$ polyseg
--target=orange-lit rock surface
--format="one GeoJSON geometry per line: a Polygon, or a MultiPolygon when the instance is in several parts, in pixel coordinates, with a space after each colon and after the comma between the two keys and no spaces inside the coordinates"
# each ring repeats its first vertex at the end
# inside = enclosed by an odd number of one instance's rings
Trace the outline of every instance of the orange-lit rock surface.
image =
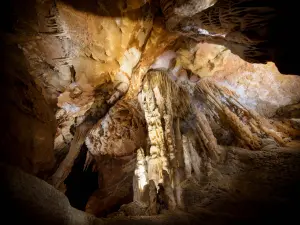
{"type": "Polygon", "coordinates": [[[274,116],[275,113],[278,108],[284,105],[294,104],[299,101],[300,91],[300,78],[293,75],[283,75],[279,73],[274,63],[270,62],[266,64],[252,64],[243,60],[236,55],[232,54],[229,50],[222,46],[205,43],[201,43],[187,49],[180,49],[177,51],[179,60],[183,67],[190,70],[201,78],[208,78],[234,91],[238,94],[240,101],[249,107],[255,110],[259,113],[268,117],[274,116]]]}

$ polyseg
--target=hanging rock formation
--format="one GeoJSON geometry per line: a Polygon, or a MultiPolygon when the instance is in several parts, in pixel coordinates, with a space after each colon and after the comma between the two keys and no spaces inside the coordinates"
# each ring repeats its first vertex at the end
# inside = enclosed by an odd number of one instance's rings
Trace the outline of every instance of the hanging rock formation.
{"type": "Polygon", "coordinates": [[[5,184],[1,188],[7,213],[12,211],[21,216],[10,220],[57,224],[220,224],[280,222],[285,223],[293,220],[299,207],[299,153],[300,124],[299,119],[300,77],[281,73],[299,74],[297,57],[289,52],[298,51],[296,35],[291,33],[297,20],[291,3],[279,3],[269,0],[169,0],[119,0],[115,1],[31,0],[25,3],[17,0],[4,3],[4,10],[7,20],[1,30],[1,63],[1,91],[4,101],[2,112],[4,124],[1,134],[1,173],[5,184]],[[69,194],[75,185],[89,189],[88,193],[69,194]],[[73,198],[81,198],[81,212],[71,206],[76,206],[73,198]],[[76,173],[86,178],[81,180],[76,173]]]}
{"type": "Polygon", "coordinates": [[[294,57],[296,56],[296,50],[291,47],[296,41],[291,35],[287,35],[296,24],[296,12],[293,5],[281,2],[253,0],[240,0],[236,1],[232,0],[211,0],[195,1],[191,0],[187,1],[174,0],[170,1],[161,0],[160,4],[167,21],[166,22],[167,26],[170,30],[178,32],[198,41],[207,41],[211,43],[222,44],[248,62],[257,63],[265,63],[269,61],[275,62],[280,72],[287,74],[299,74],[294,57]]]}

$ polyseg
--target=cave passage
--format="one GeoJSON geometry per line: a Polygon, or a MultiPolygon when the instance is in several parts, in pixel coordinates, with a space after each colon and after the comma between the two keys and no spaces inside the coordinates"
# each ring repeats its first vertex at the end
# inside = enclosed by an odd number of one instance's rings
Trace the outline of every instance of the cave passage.
{"type": "Polygon", "coordinates": [[[71,205],[76,208],[84,211],[88,199],[94,191],[98,189],[98,172],[94,172],[91,165],[84,171],[84,167],[87,151],[86,145],[83,145],[79,154],[75,161],[74,165],[71,172],[65,181],[66,186],[67,190],[65,193],[69,200],[71,205]]]}

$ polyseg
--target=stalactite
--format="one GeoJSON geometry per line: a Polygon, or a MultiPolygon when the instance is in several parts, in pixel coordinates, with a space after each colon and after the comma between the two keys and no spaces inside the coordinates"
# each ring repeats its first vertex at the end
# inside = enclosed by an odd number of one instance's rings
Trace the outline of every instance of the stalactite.
{"type": "MultiPolygon", "coordinates": [[[[174,168],[176,164],[175,160],[176,156],[175,155],[176,149],[174,137],[173,124],[173,117],[169,114],[165,114],[163,118],[164,120],[164,125],[165,123],[164,129],[166,144],[168,156],[170,163],[171,167],[174,168]]],[[[173,173],[173,171],[170,172],[173,173]]]]}
{"type": "Polygon", "coordinates": [[[74,162],[78,155],[80,151],[82,145],[89,130],[92,128],[93,124],[91,123],[84,123],[79,126],[76,130],[75,136],[74,137],[71,143],[70,149],[66,157],[60,165],[56,172],[52,175],[52,183],[54,187],[59,188],[61,184],[62,184],[69,174],[71,172],[74,162]]]}
{"type": "Polygon", "coordinates": [[[240,103],[234,93],[224,87],[218,85],[207,80],[204,80],[198,85],[197,90],[203,95],[207,105],[216,109],[219,116],[218,117],[226,121],[236,135],[236,140],[238,140],[241,146],[249,149],[256,150],[262,148],[262,139],[268,137],[272,139],[281,146],[285,145],[284,139],[286,135],[273,125],[265,118],[264,118],[254,111],[247,108],[240,103]]]}
{"type": "Polygon", "coordinates": [[[171,164],[173,163],[175,156],[175,148],[173,128],[173,116],[171,100],[166,96],[162,96],[162,94],[159,88],[157,86],[153,88],[153,90],[154,96],[160,113],[162,116],[162,121],[164,121],[164,125],[163,129],[164,133],[164,137],[166,142],[166,151],[170,160],[171,164]]]}
{"type": "MultiPolygon", "coordinates": [[[[252,149],[259,149],[261,145],[260,139],[256,134],[251,131],[250,127],[243,122],[239,116],[235,114],[232,110],[230,110],[228,106],[229,106],[228,102],[224,102],[226,98],[230,92],[229,90],[223,90],[214,84],[203,81],[199,86],[199,90],[209,97],[207,99],[212,106],[216,106],[218,112],[225,116],[226,120],[237,136],[238,140],[240,140],[241,144],[246,147],[252,149]]],[[[236,105],[230,107],[232,108],[230,109],[236,108],[236,105]]]]}
{"type": "Polygon", "coordinates": [[[222,44],[228,48],[234,53],[250,62],[259,63],[270,61],[272,58],[268,49],[268,41],[270,38],[270,25],[277,14],[275,4],[257,1],[251,1],[253,5],[259,5],[259,7],[249,7],[248,0],[219,0],[195,1],[199,5],[191,8],[193,1],[188,1],[179,5],[174,4],[178,1],[167,1],[161,0],[161,7],[166,18],[166,25],[168,29],[189,37],[198,41],[206,41],[217,44],[222,44]]]}
{"type": "Polygon", "coordinates": [[[283,132],[284,132],[287,137],[284,138],[286,139],[295,138],[300,136],[300,132],[299,130],[294,128],[291,122],[291,120],[286,120],[286,119],[282,121],[274,120],[272,121],[272,125],[273,125],[278,129],[283,132]]]}
{"type": "Polygon", "coordinates": [[[270,123],[267,119],[260,116],[259,114],[252,110],[248,110],[250,114],[250,116],[252,116],[257,123],[257,126],[266,134],[270,137],[271,137],[278,143],[282,146],[286,145],[285,144],[283,137],[286,136],[282,133],[277,131],[276,127],[270,124],[270,123]]]}
{"type": "MultiPolygon", "coordinates": [[[[180,126],[180,119],[178,118],[176,119],[175,128],[175,132],[176,148],[176,156],[178,168],[179,169],[181,173],[183,172],[184,164],[183,147],[181,135],[180,126]]],[[[184,175],[182,174],[180,180],[184,180],[184,175]]]]}
{"type": "Polygon", "coordinates": [[[191,127],[195,127],[194,128],[198,135],[199,140],[200,138],[199,142],[203,144],[205,150],[207,151],[211,158],[216,159],[217,159],[220,152],[219,153],[219,148],[217,144],[217,141],[207,120],[205,115],[200,111],[195,109],[194,111],[195,115],[195,125],[191,124],[191,127]]]}
{"type": "MultiPolygon", "coordinates": [[[[150,150],[150,154],[148,160],[148,172],[149,180],[153,180],[157,186],[163,185],[164,191],[168,193],[168,203],[173,210],[177,204],[174,196],[172,187],[177,186],[176,183],[180,183],[183,179],[180,178],[182,173],[184,177],[184,172],[180,173],[180,168],[183,172],[184,163],[181,163],[182,169],[178,163],[180,153],[183,154],[179,149],[179,144],[174,136],[174,128],[173,119],[177,112],[172,100],[173,92],[178,92],[177,88],[173,86],[166,74],[159,71],[150,71],[144,79],[142,92],[140,96],[141,103],[145,116],[148,127],[149,140],[151,145],[150,150]]],[[[180,131],[179,136],[181,141],[180,131]]]]}
{"type": "Polygon", "coordinates": [[[183,204],[181,198],[182,193],[181,184],[185,179],[184,160],[184,156],[183,143],[181,135],[180,126],[180,121],[177,117],[174,128],[175,132],[176,150],[176,161],[177,165],[175,169],[174,167],[174,184],[175,194],[176,200],[178,207],[182,208],[183,206],[183,204]]]}
{"type": "Polygon", "coordinates": [[[227,100],[231,103],[237,105],[240,109],[244,111],[247,116],[248,114],[251,118],[250,117],[249,121],[253,120],[254,125],[253,129],[260,130],[255,132],[258,133],[264,133],[275,140],[278,143],[282,146],[286,145],[283,139],[283,138],[287,137],[284,133],[280,132],[277,131],[276,126],[274,126],[265,118],[261,116],[256,112],[254,110],[248,109],[238,102],[238,100],[233,96],[227,100]]]}
{"type": "Polygon", "coordinates": [[[192,175],[192,161],[190,151],[189,141],[186,135],[182,135],[183,149],[184,158],[184,162],[185,174],[186,178],[190,178],[192,175]]]}
{"type": "Polygon", "coordinates": [[[244,146],[254,150],[259,149],[261,146],[261,142],[259,138],[256,134],[252,133],[249,127],[244,124],[238,116],[231,111],[228,107],[224,107],[223,109],[226,116],[230,124],[230,125],[234,132],[240,139],[243,143],[244,146]]]}
{"type": "Polygon", "coordinates": [[[229,37],[236,37],[240,35],[239,41],[245,40],[246,43],[258,41],[261,40],[251,39],[241,32],[236,32],[241,27],[243,31],[245,28],[250,29],[254,29],[258,27],[258,26],[263,27],[268,24],[269,20],[275,15],[275,10],[268,5],[264,6],[262,4],[259,8],[253,7],[244,7],[243,4],[244,0],[237,1],[227,0],[220,0],[212,7],[198,13],[192,16],[192,18],[185,18],[180,21],[179,27],[192,26],[206,30],[207,30],[211,33],[222,34],[228,34],[235,31],[235,34],[229,37]],[[244,17],[242,23],[240,21],[240,17],[244,17]]]}
{"type": "Polygon", "coordinates": [[[164,138],[163,128],[161,122],[161,116],[158,108],[155,101],[155,96],[151,86],[149,80],[146,80],[143,86],[142,98],[142,107],[144,111],[147,124],[148,128],[149,137],[151,146],[150,149],[150,157],[148,161],[148,168],[149,180],[153,180],[157,185],[163,181],[162,170],[168,171],[168,161],[165,156],[166,152],[164,138]]]}
{"type": "MultiPolygon", "coordinates": [[[[101,155],[111,155],[115,157],[119,157],[119,155],[125,155],[139,147],[138,143],[145,141],[144,132],[145,134],[145,127],[141,125],[141,120],[136,118],[144,118],[136,112],[131,124],[126,122],[132,117],[130,116],[120,117],[117,121],[115,118],[118,113],[112,111],[118,111],[120,101],[121,103],[132,102],[132,99],[136,99],[136,93],[139,89],[138,85],[142,78],[157,55],[161,54],[172,42],[177,37],[174,35],[170,35],[166,38],[168,32],[163,27],[163,18],[156,18],[153,26],[153,5],[145,4],[142,8],[143,12],[136,25],[133,36],[129,42],[125,53],[118,61],[120,65],[120,69],[112,79],[114,83],[114,91],[110,98],[105,101],[108,106],[114,105],[106,116],[102,118],[92,129],[89,133],[86,139],[86,144],[91,154],[96,159],[101,155]],[[139,62],[141,57],[146,60],[139,62]],[[159,49],[157,49],[157,43],[159,43],[159,49]],[[126,93],[123,99],[119,99],[126,93]],[[133,83],[131,79],[134,79],[133,83]]],[[[163,180],[162,175],[161,168],[168,169],[168,160],[163,156],[165,149],[161,153],[157,146],[153,146],[150,150],[152,158],[147,154],[147,171],[152,166],[153,170],[161,172],[151,174],[161,174],[156,178],[154,178],[156,185],[163,180]],[[156,158],[157,152],[160,152],[159,160],[156,158]],[[159,161],[158,166],[156,162],[159,161]]],[[[137,107],[130,104],[126,106],[131,115],[131,109],[136,109],[137,107]]],[[[155,128],[151,134],[155,136],[155,128]]],[[[99,200],[104,196],[98,196],[99,200]]],[[[162,131],[162,136],[164,139],[164,134],[162,131]]],[[[161,145],[161,149],[166,147],[161,145]]],[[[100,163],[96,160],[96,164],[100,163]]],[[[148,154],[149,149],[146,150],[148,154]]],[[[146,177],[150,178],[151,176],[146,177]]]]}
{"type": "Polygon", "coordinates": [[[167,76],[167,72],[156,70],[151,70],[146,75],[144,79],[142,91],[139,97],[145,116],[148,128],[148,133],[151,146],[150,149],[150,154],[148,158],[148,179],[154,181],[160,190],[164,192],[165,200],[171,209],[177,208],[183,208],[181,183],[194,172],[199,180],[201,173],[200,166],[201,159],[198,152],[205,151],[204,155],[209,155],[212,159],[217,159],[219,154],[219,150],[216,139],[213,134],[205,115],[200,112],[191,106],[190,92],[186,90],[187,87],[182,88],[167,76]],[[195,131],[201,150],[196,151],[194,147],[189,143],[189,139],[181,134],[181,122],[183,117],[195,131]],[[192,163],[189,165],[185,164],[192,163]]]}
{"type": "Polygon", "coordinates": [[[191,165],[194,173],[194,177],[199,180],[200,180],[201,172],[201,161],[202,161],[198,153],[193,144],[191,139],[188,136],[188,145],[190,153],[191,161],[191,165]]]}

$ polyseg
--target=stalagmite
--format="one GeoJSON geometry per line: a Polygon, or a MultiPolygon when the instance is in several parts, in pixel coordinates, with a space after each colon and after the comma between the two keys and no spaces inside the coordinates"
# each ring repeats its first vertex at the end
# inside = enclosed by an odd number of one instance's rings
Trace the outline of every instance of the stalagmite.
{"type": "Polygon", "coordinates": [[[153,180],[150,180],[149,183],[149,201],[148,214],[151,215],[156,215],[157,213],[157,191],[155,183],[153,180]]]}
{"type": "Polygon", "coordinates": [[[164,193],[164,197],[165,203],[166,203],[169,210],[173,210],[175,209],[177,204],[176,203],[176,198],[175,198],[173,189],[171,183],[169,175],[167,172],[167,171],[164,170],[163,173],[163,181],[164,193]]]}
{"type": "Polygon", "coordinates": [[[163,192],[170,209],[175,209],[176,207],[183,208],[181,183],[192,174],[192,168],[199,180],[201,175],[200,168],[200,157],[197,151],[192,147],[187,138],[182,136],[180,125],[183,117],[191,118],[186,121],[195,131],[201,149],[199,152],[204,151],[203,155],[209,155],[210,158],[217,159],[220,152],[217,143],[210,126],[204,114],[203,114],[191,106],[191,100],[190,95],[193,91],[187,91],[187,86],[183,88],[169,78],[166,71],[150,70],[144,78],[142,91],[139,96],[139,100],[145,115],[148,128],[148,132],[150,144],[150,154],[148,158],[148,180],[153,180],[159,188],[158,193],[163,192]],[[185,164],[190,162],[190,166],[185,164]]]}
{"type": "Polygon", "coordinates": [[[163,179],[162,174],[162,170],[168,171],[168,161],[166,157],[166,152],[165,145],[163,128],[161,122],[161,116],[158,108],[155,102],[155,96],[152,89],[151,90],[150,81],[146,78],[144,85],[142,95],[142,107],[144,111],[148,127],[149,137],[151,145],[150,150],[150,157],[148,161],[148,170],[149,180],[153,180],[156,184],[161,183],[163,179]]]}
{"type": "Polygon", "coordinates": [[[176,183],[180,183],[181,179],[175,177],[180,177],[177,158],[183,152],[178,150],[179,144],[175,141],[173,123],[173,116],[174,114],[172,106],[172,99],[170,99],[171,94],[170,91],[175,88],[168,82],[172,82],[167,76],[167,75],[158,71],[150,71],[144,79],[141,101],[148,127],[149,137],[151,145],[150,150],[150,155],[148,161],[148,172],[149,180],[153,180],[157,186],[161,184],[160,193],[164,188],[164,193],[168,193],[168,200],[170,208],[174,209],[176,205],[172,187],[173,179],[177,180],[176,183]],[[163,84],[166,90],[163,90],[163,84]]]}
{"type": "Polygon", "coordinates": [[[187,122],[195,129],[201,149],[205,152],[204,154],[215,159],[218,159],[219,150],[216,139],[213,134],[209,124],[205,116],[201,113],[191,107],[190,93],[181,87],[169,78],[166,72],[155,70],[151,70],[146,75],[144,79],[142,92],[139,97],[145,116],[148,127],[148,134],[151,145],[150,150],[150,154],[148,158],[148,179],[154,181],[159,188],[158,192],[163,194],[165,200],[171,209],[175,209],[176,207],[183,208],[181,183],[192,174],[192,169],[200,180],[200,158],[197,151],[192,147],[187,138],[182,136],[180,125],[183,116],[191,115],[186,118],[195,118],[187,122]]]}
{"type": "Polygon", "coordinates": [[[143,197],[145,189],[145,187],[148,183],[148,179],[146,167],[146,162],[144,152],[142,148],[141,148],[137,150],[137,158],[136,167],[134,172],[135,176],[135,183],[136,181],[137,185],[133,185],[138,187],[134,190],[134,201],[143,201],[143,197]]]}

